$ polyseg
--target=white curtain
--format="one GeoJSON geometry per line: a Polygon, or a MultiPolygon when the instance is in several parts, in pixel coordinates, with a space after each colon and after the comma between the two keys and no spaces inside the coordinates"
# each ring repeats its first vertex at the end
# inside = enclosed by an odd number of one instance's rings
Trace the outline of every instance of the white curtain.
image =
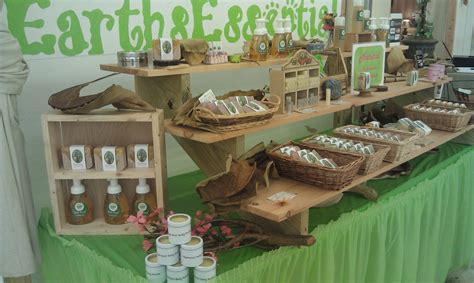
{"type": "MultiPolygon", "coordinates": [[[[19,95],[28,75],[28,69],[22,58],[21,52],[17,42],[10,34],[5,23],[5,17],[0,17],[0,276],[7,277],[16,277],[28,275],[35,272],[40,261],[40,254],[37,233],[36,221],[32,199],[31,186],[26,160],[24,138],[20,128],[17,104],[17,95],[19,95]]],[[[0,12],[2,8],[3,0],[0,0],[0,12]]]]}

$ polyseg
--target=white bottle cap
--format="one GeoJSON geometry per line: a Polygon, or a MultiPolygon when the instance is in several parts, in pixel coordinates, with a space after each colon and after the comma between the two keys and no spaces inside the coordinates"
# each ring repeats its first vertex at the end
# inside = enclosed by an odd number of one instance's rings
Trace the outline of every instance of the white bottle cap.
{"type": "Polygon", "coordinates": [[[139,178],[139,182],[137,186],[136,187],[136,193],[139,194],[145,194],[150,192],[150,186],[146,183],[146,179],[144,178],[139,178]]]}
{"type": "Polygon", "coordinates": [[[335,20],[335,26],[345,26],[345,17],[341,16],[340,17],[336,17],[335,20]]]}
{"type": "Polygon", "coordinates": [[[122,188],[120,184],[118,183],[118,179],[109,179],[110,183],[108,187],[107,188],[107,193],[110,194],[117,194],[122,192],[122,188]]]}
{"type": "Polygon", "coordinates": [[[292,32],[291,27],[291,19],[289,18],[285,19],[284,20],[284,27],[285,33],[290,33],[292,32]]]}
{"type": "Polygon", "coordinates": [[[286,21],[282,19],[277,19],[276,21],[275,34],[281,34],[285,33],[284,22],[286,21]]]}
{"type": "Polygon", "coordinates": [[[79,179],[73,179],[73,185],[71,186],[71,190],[70,190],[72,195],[79,195],[84,193],[85,191],[85,186],[81,184],[81,180],[79,179]]]}
{"type": "Polygon", "coordinates": [[[364,6],[364,2],[366,1],[362,0],[353,0],[353,6],[364,6]]]}
{"type": "Polygon", "coordinates": [[[364,18],[366,19],[370,18],[371,11],[369,10],[364,10],[363,15],[364,18]]]}
{"type": "Polygon", "coordinates": [[[369,29],[371,30],[375,30],[377,29],[376,18],[370,18],[370,24],[369,29]]]}
{"type": "Polygon", "coordinates": [[[266,22],[266,20],[262,18],[256,20],[256,28],[254,32],[255,35],[266,35],[267,33],[266,26],[265,28],[266,22]]]}

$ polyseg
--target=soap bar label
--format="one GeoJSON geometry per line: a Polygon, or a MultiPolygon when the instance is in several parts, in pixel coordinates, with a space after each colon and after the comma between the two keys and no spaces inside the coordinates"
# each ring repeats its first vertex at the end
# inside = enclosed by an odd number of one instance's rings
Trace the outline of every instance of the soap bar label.
{"type": "Polygon", "coordinates": [[[148,145],[146,144],[137,144],[134,146],[135,158],[135,167],[138,168],[147,168],[149,167],[148,152],[148,145]]]}
{"type": "Polygon", "coordinates": [[[85,170],[86,168],[85,155],[84,145],[71,145],[69,148],[71,167],[74,170],[85,170]]]}
{"type": "Polygon", "coordinates": [[[172,61],[173,59],[173,48],[172,39],[170,38],[162,38],[160,39],[161,51],[161,60],[166,61],[172,61]]]}
{"type": "Polygon", "coordinates": [[[268,200],[275,202],[289,201],[295,197],[296,197],[296,194],[288,192],[280,192],[268,197],[268,200]]]}
{"type": "Polygon", "coordinates": [[[88,210],[88,208],[86,204],[81,202],[77,202],[73,204],[72,207],[71,211],[73,216],[76,217],[83,217],[87,214],[88,210]]]}
{"type": "Polygon", "coordinates": [[[116,147],[112,146],[105,146],[101,148],[102,160],[102,166],[104,171],[117,171],[116,158],[116,153],[115,155],[116,149],[115,151],[116,147]]]}
{"type": "Polygon", "coordinates": [[[108,204],[107,209],[107,214],[111,217],[116,217],[120,215],[121,211],[119,204],[112,202],[108,204]]]}
{"type": "Polygon", "coordinates": [[[209,88],[204,94],[199,97],[199,102],[202,103],[209,102],[213,102],[217,100],[212,90],[210,89],[209,88]]]}

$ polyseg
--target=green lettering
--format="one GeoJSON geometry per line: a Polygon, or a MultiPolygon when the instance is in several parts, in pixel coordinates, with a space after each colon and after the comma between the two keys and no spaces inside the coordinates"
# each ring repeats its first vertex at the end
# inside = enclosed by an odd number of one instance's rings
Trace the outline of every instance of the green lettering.
{"type": "MultiPolygon", "coordinates": [[[[163,37],[164,25],[164,18],[162,14],[158,12],[151,14],[150,0],[142,0],[143,9],[144,29],[145,45],[145,49],[149,49],[152,48],[153,40],[155,38],[159,38],[163,37]],[[154,21],[158,22],[159,26],[158,34],[154,37],[152,29],[154,21]]],[[[139,28],[136,26],[134,30],[138,28],[136,32],[137,35],[140,34],[139,28]]],[[[141,47],[141,43],[136,45],[141,47]]]]}
{"type": "Polygon", "coordinates": [[[134,27],[131,32],[131,38],[137,42],[134,47],[130,40],[130,33],[129,26],[130,16],[135,15],[139,15],[140,11],[138,9],[130,10],[130,0],[124,0],[123,6],[119,9],[115,11],[115,15],[117,15],[119,19],[119,36],[120,44],[121,48],[125,51],[138,51],[142,49],[144,37],[142,30],[138,25],[134,27]]]}
{"type": "Polygon", "coordinates": [[[282,18],[286,19],[288,17],[290,18],[291,24],[291,29],[293,32],[296,28],[295,19],[295,13],[292,7],[288,7],[286,6],[282,8],[282,18]]]}
{"type": "Polygon", "coordinates": [[[103,13],[100,9],[96,9],[92,11],[83,11],[82,15],[88,18],[90,23],[90,29],[91,39],[90,37],[91,48],[89,51],[89,55],[95,55],[104,53],[103,44],[101,36],[101,25],[104,20],[106,20],[105,26],[108,31],[111,31],[114,25],[115,20],[111,15],[107,15],[103,13]]]}
{"type": "Polygon", "coordinates": [[[178,34],[180,35],[182,39],[187,39],[188,37],[186,26],[189,22],[189,15],[185,8],[181,6],[176,6],[173,10],[172,15],[172,19],[175,26],[171,29],[170,34],[171,38],[176,38],[178,34]]]}
{"type": "Polygon", "coordinates": [[[316,9],[314,5],[314,0],[311,0],[311,7],[309,8],[310,16],[310,37],[313,38],[318,34],[318,29],[316,28],[317,24],[317,13],[316,9]]]}
{"type": "Polygon", "coordinates": [[[296,9],[297,16],[298,20],[298,34],[300,38],[305,38],[309,31],[309,26],[308,22],[304,21],[304,12],[305,14],[308,10],[309,9],[304,6],[304,0],[301,0],[300,4],[296,9]]]}
{"type": "Polygon", "coordinates": [[[253,33],[256,27],[256,19],[260,18],[261,16],[261,11],[259,6],[255,5],[251,5],[247,10],[246,14],[247,18],[247,22],[243,25],[242,31],[243,37],[245,41],[250,41],[252,37],[253,33]]]}
{"type": "Polygon", "coordinates": [[[57,24],[59,28],[63,33],[59,36],[58,41],[59,51],[60,49],[61,53],[67,56],[74,56],[79,54],[83,52],[89,45],[84,38],[79,19],[75,13],[71,10],[67,10],[58,17],[57,24]],[[70,47],[67,46],[67,41],[70,40],[70,47]]]}
{"type": "Polygon", "coordinates": [[[227,24],[225,25],[224,30],[224,35],[228,42],[233,43],[237,42],[240,38],[241,33],[240,32],[240,28],[238,24],[239,23],[240,23],[243,18],[243,12],[240,6],[234,5],[228,11],[228,18],[229,20],[227,24]]]}
{"type": "Polygon", "coordinates": [[[274,22],[278,15],[278,14],[277,10],[273,9],[269,9],[266,16],[266,25],[267,33],[271,36],[273,36],[275,32],[274,29],[274,22]]]}
{"type": "Polygon", "coordinates": [[[29,43],[26,36],[25,28],[32,28],[39,29],[44,27],[44,20],[25,21],[26,15],[30,6],[36,3],[42,9],[48,8],[50,5],[50,0],[5,0],[5,4],[8,12],[7,15],[8,25],[12,34],[17,40],[22,50],[23,54],[34,55],[41,53],[48,54],[54,54],[54,46],[56,42],[56,37],[52,34],[46,34],[41,36],[41,42],[33,42],[29,43]]]}
{"type": "Polygon", "coordinates": [[[217,6],[217,0],[192,0],[191,3],[192,3],[193,15],[194,21],[193,38],[199,38],[204,39],[207,41],[221,41],[221,35],[222,31],[218,29],[214,29],[213,33],[207,36],[204,32],[203,22],[206,20],[212,20],[213,18],[212,14],[203,15],[203,7],[208,1],[212,8],[217,6]]]}

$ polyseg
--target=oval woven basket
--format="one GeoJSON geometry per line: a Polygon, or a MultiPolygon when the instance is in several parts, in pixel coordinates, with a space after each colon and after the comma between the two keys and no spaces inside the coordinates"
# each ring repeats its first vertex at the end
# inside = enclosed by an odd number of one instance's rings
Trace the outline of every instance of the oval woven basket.
{"type": "Polygon", "coordinates": [[[280,103],[280,97],[273,95],[268,95],[261,100],[269,109],[265,111],[239,114],[235,115],[221,115],[213,113],[212,111],[206,108],[198,106],[194,109],[193,118],[200,122],[212,125],[215,128],[221,131],[232,131],[244,129],[268,123],[269,121],[278,110],[280,103]]]}
{"type": "Polygon", "coordinates": [[[358,171],[364,160],[364,157],[349,153],[343,153],[328,149],[322,149],[309,144],[298,144],[293,142],[289,142],[267,151],[267,155],[273,160],[279,174],[292,179],[317,186],[323,189],[334,190],[339,190],[351,183],[358,171]],[[331,159],[339,166],[335,169],[322,166],[322,165],[310,163],[294,159],[289,156],[280,153],[279,149],[289,145],[298,146],[303,149],[315,150],[319,153],[321,157],[331,159]]]}

